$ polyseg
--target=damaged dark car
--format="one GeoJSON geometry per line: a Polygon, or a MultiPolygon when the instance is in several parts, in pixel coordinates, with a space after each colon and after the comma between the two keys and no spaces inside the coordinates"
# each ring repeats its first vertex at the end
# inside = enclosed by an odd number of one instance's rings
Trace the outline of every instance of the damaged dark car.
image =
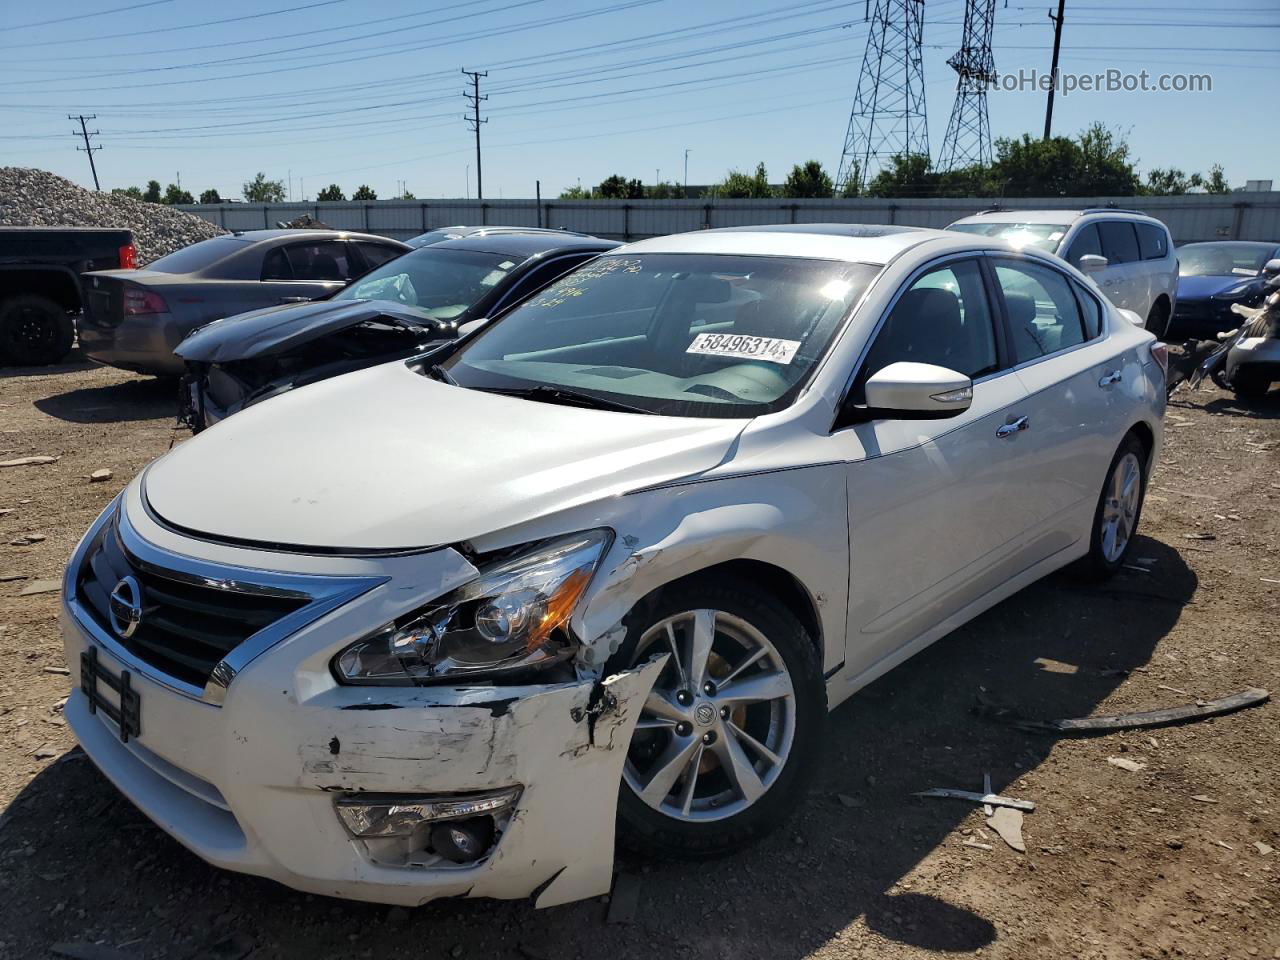
{"type": "Polygon", "coordinates": [[[455,338],[461,329],[506,310],[577,266],[618,245],[615,241],[565,234],[515,233],[450,240],[418,249],[380,267],[326,300],[262,309],[217,321],[195,330],[174,351],[186,365],[181,390],[182,417],[196,433],[251,405],[308,384],[427,350],[431,344],[455,338]]]}

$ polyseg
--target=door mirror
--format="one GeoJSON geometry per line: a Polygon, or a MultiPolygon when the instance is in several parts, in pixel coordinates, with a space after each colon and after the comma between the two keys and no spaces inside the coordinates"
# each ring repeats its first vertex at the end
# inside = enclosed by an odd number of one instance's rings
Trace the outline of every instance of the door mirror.
{"type": "Polygon", "coordinates": [[[1085,254],[1079,258],[1078,267],[1081,271],[1087,274],[1096,273],[1103,270],[1108,266],[1109,262],[1107,258],[1103,256],[1095,254],[1085,254]]]}
{"type": "Polygon", "coordinates": [[[874,418],[905,419],[940,419],[953,417],[967,410],[972,402],[972,381],[968,376],[944,367],[923,363],[900,361],[885,366],[866,381],[865,392],[867,413],[874,418]]]}
{"type": "Polygon", "coordinates": [[[1280,275],[1280,258],[1275,258],[1267,261],[1264,266],[1262,272],[1263,277],[1270,279],[1280,275]]]}

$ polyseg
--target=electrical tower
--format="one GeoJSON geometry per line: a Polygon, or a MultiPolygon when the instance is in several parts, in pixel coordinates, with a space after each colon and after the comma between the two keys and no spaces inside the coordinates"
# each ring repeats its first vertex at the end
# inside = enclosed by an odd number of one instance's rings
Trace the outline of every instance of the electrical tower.
{"type": "Polygon", "coordinates": [[[96,119],[96,115],[68,115],[68,120],[78,120],[81,128],[78,134],[74,130],[72,134],[82,136],[85,146],[76,148],[77,151],[82,151],[87,153],[91,165],[91,169],[95,184],[95,190],[100,192],[100,187],[93,155],[95,151],[102,149],[101,145],[91,146],[89,137],[100,135],[98,130],[87,132],[86,121],[92,119],[96,119]]]}
{"type": "Polygon", "coordinates": [[[483,123],[488,123],[487,119],[480,119],[480,102],[489,99],[487,95],[481,96],[479,92],[479,81],[481,77],[487,77],[487,72],[469,71],[462,69],[463,74],[472,78],[473,86],[473,92],[463,91],[464,98],[469,101],[473,111],[471,116],[464,117],[470,125],[475,134],[477,182],[477,199],[483,199],[481,156],[481,145],[480,128],[483,123]]]}
{"type": "Polygon", "coordinates": [[[929,155],[927,121],[921,44],[922,40],[924,0],[876,0],[837,178],[837,192],[843,192],[850,183],[860,192],[871,177],[898,155],[929,155]]]}
{"type": "Polygon", "coordinates": [[[966,0],[962,43],[960,49],[947,62],[958,74],[957,92],[941,151],[938,167],[944,171],[975,164],[990,165],[992,158],[987,92],[995,76],[992,42],[995,13],[995,0],[966,0]]]}

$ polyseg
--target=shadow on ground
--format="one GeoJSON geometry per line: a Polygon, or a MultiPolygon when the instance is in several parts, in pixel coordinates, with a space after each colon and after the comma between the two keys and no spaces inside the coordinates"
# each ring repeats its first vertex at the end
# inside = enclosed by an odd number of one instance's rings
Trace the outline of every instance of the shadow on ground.
{"type": "MultiPolygon", "coordinates": [[[[1087,715],[1121,683],[1127,672],[1146,663],[1197,588],[1197,579],[1173,547],[1140,537],[1131,556],[1155,561],[1152,575],[1129,570],[1100,588],[1056,574],[1001,604],[861,692],[833,713],[817,781],[795,819],[761,844],[722,860],[688,863],[649,863],[623,858],[619,869],[641,875],[640,907],[632,926],[609,925],[599,900],[536,912],[528,904],[469,901],[438,902],[411,912],[305,896],[266,881],[211,869],[155,828],[77,753],[44,771],[11,806],[4,847],[32,853],[9,860],[14,888],[30,892],[1,909],[6,937],[34,948],[57,941],[102,938],[116,944],[138,939],[138,955],[213,956],[234,936],[234,952],[253,945],[255,958],[440,956],[469,957],[651,957],[800,958],[823,946],[860,916],[880,936],[924,949],[962,955],[997,942],[1000,930],[988,919],[944,897],[894,888],[974,810],[968,802],[913,798],[914,792],[935,786],[980,789],[984,770],[998,792],[1045,760],[1055,740],[975,717],[971,711],[979,691],[1027,716],[1047,719],[1087,715]],[[57,901],[67,907],[52,918],[46,908],[57,901]]],[[[1011,859],[1009,883],[1016,885],[1029,859],[1011,859]]]]}
{"type": "Polygon", "coordinates": [[[150,420],[178,416],[178,382],[175,378],[141,377],[104,387],[86,387],[36,400],[34,405],[45,414],[66,421],[77,423],[99,423],[150,420]]]}

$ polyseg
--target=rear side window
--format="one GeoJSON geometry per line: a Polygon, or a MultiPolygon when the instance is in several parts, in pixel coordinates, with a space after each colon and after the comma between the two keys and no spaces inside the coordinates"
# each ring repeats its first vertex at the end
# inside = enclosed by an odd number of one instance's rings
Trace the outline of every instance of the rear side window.
{"type": "Polygon", "coordinates": [[[1091,223],[1084,226],[1072,241],[1065,257],[1069,263],[1078,268],[1082,257],[1086,255],[1103,255],[1101,243],[1096,225],[1091,223]]]}
{"type": "Polygon", "coordinates": [[[1143,260],[1163,259],[1168,253],[1169,248],[1167,232],[1163,228],[1154,224],[1140,223],[1134,225],[1138,236],[1140,252],[1143,260]]]}
{"type": "Polygon", "coordinates": [[[1085,331],[1076,297],[1066,277],[1054,270],[1037,264],[1008,261],[995,261],[994,268],[1009,321],[1015,359],[1020,364],[1085,342],[1085,331]]]}
{"type": "Polygon", "coordinates": [[[198,271],[245,249],[247,241],[233,236],[218,236],[180,249],[147,265],[146,270],[175,274],[184,274],[198,271]]]}
{"type": "Polygon", "coordinates": [[[1140,259],[1140,251],[1133,223],[1126,221],[1103,221],[1097,225],[1102,242],[1103,254],[1111,264],[1134,263],[1140,259]]]}
{"type": "Polygon", "coordinates": [[[1100,335],[1102,324],[1102,309],[1096,298],[1091,295],[1079,284],[1073,281],[1071,285],[1076,294],[1080,307],[1086,338],[1091,340],[1100,335]]]}

